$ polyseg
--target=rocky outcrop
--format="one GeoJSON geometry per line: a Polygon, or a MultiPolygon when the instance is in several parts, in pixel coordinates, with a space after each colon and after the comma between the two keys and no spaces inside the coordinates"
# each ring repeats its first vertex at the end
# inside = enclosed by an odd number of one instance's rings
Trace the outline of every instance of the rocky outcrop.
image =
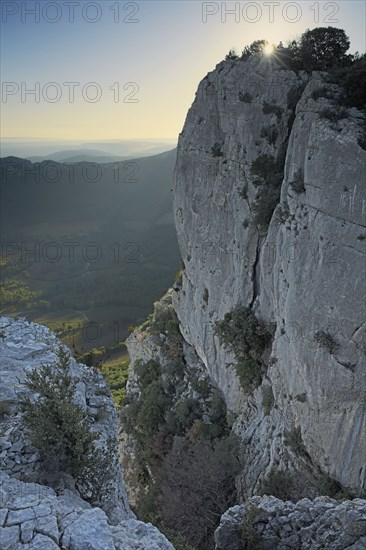
{"type": "MultiPolygon", "coordinates": [[[[38,450],[32,445],[19,413],[19,398],[28,392],[23,383],[27,372],[40,366],[55,363],[60,342],[50,330],[43,326],[30,323],[24,319],[0,318],[0,329],[1,380],[0,389],[0,454],[2,471],[0,481],[0,537],[1,547],[5,549],[26,548],[43,548],[96,549],[156,549],[173,550],[172,545],[151,525],[137,521],[129,506],[121,469],[117,459],[110,466],[113,482],[112,491],[101,505],[104,509],[92,507],[85,499],[88,495],[83,493],[84,488],[70,476],[54,477],[44,473],[38,450]]],[[[117,425],[117,414],[106,382],[97,370],[79,364],[70,356],[70,371],[75,381],[75,401],[87,412],[92,429],[98,433],[98,444],[102,445],[110,439],[116,441],[117,425]]]]}
{"type": "Polygon", "coordinates": [[[172,546],[160,532],[150,524],[146,524],[134,519],[128,519],[122,520],[115,525],[111,525],[106,513],[99,508],[94,508],[71,491],[65,489],[62,494],[57,495],[54,490],[49,487],[33,483],[24,483],[1,472],[0,477],[1,488],[0,533],[0,541],[2,550],[50,550],[59,548],[73,550],[136,550],[137,548],[147,550],[173,550],[172,546]]]}
{"type": "Polygon", "coordinates": [[[184,340],[193,349],[215,385],[222,390],[229,410],[238,414],[234,427],[245,443],[246,465],[241,477],[241,497],[247,497],[256,493],[265,477],[273,470],[312,470],[315,476],[321,471],[357,493],[366,489],[366,436],[365,315],[359,304],[363,291],[365,267],[366,199],[364,183],[366,152],[358,143],[365,121],[364,114],[354,108],[342,112],[337,103],[339,88],[328,83],[326,73],[294,73],[271,61],[253,56],[248,60],[223,61],[201,82],[179,139],[174,191],[176,225],[184,268],[181,285],[172,295],[184,340]],[[234,368],[235,356],[223,347],[214,332],[216,322],[238,306],[250,307],[262,321],[276,326],[271,347],[263,357],[263,384],[250,393],[241,388],[234,368]],[[279,195],[266,229],[261,226],[258,208],[266,206],[266,198],[279,183],[279,195]],[[298,436],[303,454],[287,443],[295,432],[298,436]],[[270,411],[263,405],[266,390],[272,394],[270,411]]]}
{"type": "Polygon", "coordinates": [[[245,505],[232,507],[222,516],[220,524],[215,533],[216,550],[243,550],[254,547],[260,550],[284,550],[290,548],[300,548],[304,550],[314,550],[325,548],[332,550],[363,550],[366,546],[366,501],[359,499],[339,503],[327,497],[319,497],[312,501],[304,498],[295,504],[289,501],[285,502],[276,498],[264,496],[250,498],[245,505]]]}

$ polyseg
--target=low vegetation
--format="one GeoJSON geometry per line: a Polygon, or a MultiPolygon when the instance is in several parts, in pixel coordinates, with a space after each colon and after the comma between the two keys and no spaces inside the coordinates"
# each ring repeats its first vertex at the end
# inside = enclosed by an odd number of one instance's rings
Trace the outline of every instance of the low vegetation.
{"type": "Polygon", "coordinates": [[[315,332],[314,337],[315,341],[317,342],[319,346],[327,350],[330,354],[334,354],[338,348],[338,344],[334,338],[330,333],[323,330],[322,330],[315,332]]]}
{"type": "Polygon", "coordinates": [[[249,104],[251,104],[253,99],[252,95],[248,92],[239,92],[239,100],[242,102],[249,104]]]}
{"type": "Polygon", "coordinates": [[[128,378],[129,358],[122,359],[118,358],[114,360],[103,361],[99,368],[110,388],[112,397],[117,409],[119,409],[126,393],[126,386],[128,378]]]}
{"type": "MultiPolygon", "coordinates": [[[[235,479],[240,467],[238,459],[238,439],[230,433],[225,404],[219,391],[213,388],[207,379],[192,379],[187,393],[187,383],[180,374],[184,369],[182,355],[174,357],[168,356],[169,360],[163,371],[161,364],[154,360],[137,363],[135,369],[139,393],[131,393],[122,401],[121,422],[125,431],[131,434],[136,442],[135,450],[140,482],[147,489],[141,495],[135,509],[140,519],[153,522],[174,542],[176,548],[181,550],[196,549],[205,550],[213,545],[213,534],[222,513],[235,502],[235,479]]],[[[149,334],[162,335],[168,350],[178,338],[176,319],[167,301],[160,310],[157,306],[153,315],[142,327],[149,334]]]]}
{"type": "Polygon", "coordinates": [[[272,114],[276,115],[278,121],[280,120],[284,110],[283,108],[279,106],[274,103],[269,103],[265,101],[264,102],[262,108],[263,113],[266,114],[272,114]]]}
{"type": "Polygon", "coordinates": [[[261,154],[252,162],[251,169],[251,173],[254,178],[253,182],[258,188],[258,192],[255,200],[253,204],[254,222],[262,232],[266,232],[272,217],[274,211],[280,199],[280,189],[284,174],[284,167],[286,150],[286,146],[283,145],[276,160],[273,156],[266,154],[261,154]]]}
{"type": "Polygon", "coordinates": [[[237,361],[235,368],[242,388],[246,391],[250,391],[261,383],[262,378],[261,365],[261,357],[266,347],[271,340],[271,335],[264,323],[258,320],[253,312],[250,308],[243,307],[239,307],[225,315],[223,320],[216,323],[215,329],[215,333],[219,338],[221,344],[228,350],[234,353],[237,361]]]}
{"type": "Polygon", "coordinates": [[[264,386],[262,389],[262,403],[265,415],[268,416],[270,413],[275,401],[273,391],[271,386],[264,386]]]}
{"type": "Polygon", "coordinates": [[[211,153],[212,157],[222,157],[223,155],[220,144],[216,142],[211,148],[211,153]]]}
{"type": "Polygon", "coordinates": [[[257,550],[260,546],[262,538],[260,534],[256,530],[253,525],[254,521],[260,513],[260,509],[252,505],[249,509],[246,510],[246,515],[243,522],[241,526],[241,539],[243,546],[246,550],[257,550]]]}
{"type": "Polygon", "coordinates": [[[261,231],[265,232],[267,230],[273,215],[273,213],[280,199],[280,189],[276,189],[272,188],[266,189],[264,186],[258,193],[254,202],[252,208],[254,215],[254,221],[261,231]]]}
{"type": "Polygon", "coordinates": [[[260,136],[266,139],[270,145],[274,145],[276,142],[278,135],[278,131],[276,127],[277,126],[270,126],[268,127],[262,127],[260,136]]]}
{"type": "Polygon", "coordinates": [[[292,429],[287,435],[284,441],[285,445],[289,446],[296,455],[301,456],[306,454],[306,450],[302,438],[301,431],[299,427],[292,429]]]}
{"type": "Polygon", "coordinates": [[[295,173],[293,177],[293,178],[289,184],[295,193],[299,194],[304,193],[305,193],[305,189],[303,171],[299,168],[295,173]]]}
{"type": "Polygon", "coordinates": [[[306,471],[300,472],[296,471],[272,470],[266,478],[262,481],[259,493],[262,495],[272,495],[284,501],[290,500],[296,502],[301,499],[306,498],[313,499],[318,496],[328,496],[337,500],[341,500],[355,497],[349,491],[341,486],[338,482],[326,475],[320,472],[315,476],[306,471]]]}
{"type": "Polygon", "coordinates": [[[102,502],[108,494],[113,482],[111,475],[111,465],[114,453],[113,442],[110,441],[104,451],[95,446],[99,435],[91,430],[87,414],[82,407],[74,402],[75,394],[75,382],[70,372],[70,358],[61,346],[57,352],[58,360],[53,366],[43,365],[38,369],[28,372],[23,385],[39,397],[35,401],[29,396],[22,397],[21,408],[24,424],[28,428],[33,445],[39,450],[45,471],[54,478],[65,473],[71,475],[88,490],[91,496],[90,500],[94,503],[102,502]]]}
{"type": "Polygon", "coordinates": [[[344,108],[340,108],[336,109],[332,108],[327,108],[323,110],[322,110],[319,115],[321,119],[326,119],[334,123],[336,123],[343,119],[347,118],[348,114],[346,109],[344,108]]]}

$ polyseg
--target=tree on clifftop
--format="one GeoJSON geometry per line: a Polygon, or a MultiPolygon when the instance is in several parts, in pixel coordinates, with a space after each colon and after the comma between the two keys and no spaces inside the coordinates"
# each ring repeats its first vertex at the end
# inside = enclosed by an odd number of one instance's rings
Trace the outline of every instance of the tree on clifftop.
{"type": "Polygon", "coordinates": [[[256,40],[250,45],[245,47],[242,54],[241,59],[244,60],[252,56],[258,56],[262,57],[265,53],[271,58],[287,68],[295,70],[304,70],[308,71],[321,70],[327,71],[334,68],[350,66],[355,61],[355,57],[346,53],[350,46],[350,41],[344,30],[332,27],[319,27],[312,30],[308,30],[301,35],[300,39],[291,41],[285,47],[281,41],[273,51],[265,51],[268,44],[266,40],[256,40]]]}
{"type": "Polygon", "coordinates": [[[302,34],[299,45],[299,57],[302,67],[306,70],[328,70],[333,67],[338,66],[344,66],[348,64],[350,60],[350,56],[346,54],[350,46],[350,42],[344,30],[331,27],[319,27],[312,30],[308,30],[302,34]]]}

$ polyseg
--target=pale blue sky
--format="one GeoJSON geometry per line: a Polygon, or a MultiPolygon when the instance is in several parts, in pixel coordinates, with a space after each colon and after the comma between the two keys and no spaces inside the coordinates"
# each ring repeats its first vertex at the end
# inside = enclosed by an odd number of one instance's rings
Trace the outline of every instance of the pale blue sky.
{"type": "MultiPolygon", "coordinates": [[[[345,29],[351,40],[351,51],[365,51],[365,1],[319,2],[310,1],[288,2],[229,2],[169,1],[118,2],[114,1],[88,2],[9,1],[1,2],[2,12],[2,47],[1,78],[14,92],[1,102],[3,137],[32,137],[59,139],[119,139],[176,137],[182,128],[187,110],[192,102],[199,81],[222,60],[230,48],[235,47],[240,51],[253,40],[265,38],[276,43],[297,37],[308,28],[328,25],[345,29]],[[96,82],[102,95],[98,102],[89,102],[83,97],[82,88],[90,82],[96,82]],[[58,101],[54,103],[45,100],[42,94],[43,86],[53,81],[59,86],[46,88],[46,97],[53,99],[55,93],[62,93],[58,101]],[[79,82],[80,86],[75,87],[75,103],[69,102],[69,89],[64,82],[79,82]],[[38,104],[34,97],[24,92],[33,87],[39,82],[40,92],[38,104]],[[35,15],[27,14],[23,10],[33,8],[40,4],[39,21],[35,21],[35,15]],[[74,8],[74,22],[68,21],[72,4],[74,8]],[[236,15],[225,14],[225,5],[227,10],[237,9],[236,15]],[[269,20],[272,8],[275,20],[269,20]],[[119,22],[114,21],[119,8],[119,22]],[[100,19],[94,23],[89,22],[95,17],[100,19]],[[138,101],[126,103],[129,98],[138,101]]],[[[87,97],[93,99],[97,88],[86,87],[87,97]]]]}

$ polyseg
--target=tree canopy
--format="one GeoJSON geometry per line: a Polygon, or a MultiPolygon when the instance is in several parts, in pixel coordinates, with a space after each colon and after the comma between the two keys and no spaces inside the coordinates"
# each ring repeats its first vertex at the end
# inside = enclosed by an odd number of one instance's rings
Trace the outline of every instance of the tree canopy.
{"type": "Polygon", "coordinates": [[[349,57],[346,53],[350,46],[350,41],[344,30],[331,27],[319,27],[312,30],[308,30],[302,35],[298,46],[299,50],[299,59],[302,65],[305,70],[328,70],[336,65],[338,66],[345,66],[349,61],[349,57]]]}
{"type": "MultiPolygon", "coordinates": [[[[274,49],[273,54],[273,59],[291,69],[311,71],[316,70],[322,70],[327,71],[335,67],[344,67],[348,66],[354,62],[356,57],[346,53],[350,46],[350,41],[344,30],[329,26],[306,30],[298,40],[290,41],[285,47],[281,41],[274,49]]],[[[242,53],[241,59],[245,59],[254,55],[261,56],[269,52],[265,50],[269,43],[263,39],[254,41],[252,44],[245,47],[242,53]]],[[[231,50],[226,58],[233,59],[231,50]]]]}

